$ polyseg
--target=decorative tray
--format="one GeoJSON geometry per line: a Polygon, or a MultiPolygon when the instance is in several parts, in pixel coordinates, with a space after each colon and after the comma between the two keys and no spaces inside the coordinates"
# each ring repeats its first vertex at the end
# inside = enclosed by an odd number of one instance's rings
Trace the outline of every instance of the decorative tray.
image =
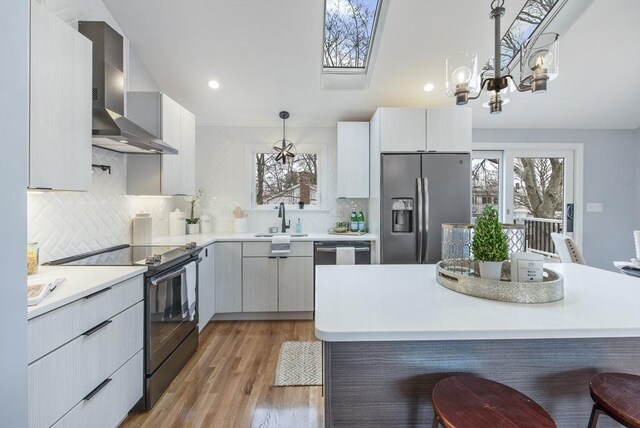
{"type": "Polygon", "coordinates": [[[563,278],[560,274],[548,269],[544,269],[545,275],[542,282],[512,282],[508,280],[493,280],[480,278],[473,274],[454,272],[443,267],[443,261],[437,263],[437,280],[440,285],[451,290],[468,295],[498,301],[518,303],[548,303],[564,299],[564,291],[563,278]]]}

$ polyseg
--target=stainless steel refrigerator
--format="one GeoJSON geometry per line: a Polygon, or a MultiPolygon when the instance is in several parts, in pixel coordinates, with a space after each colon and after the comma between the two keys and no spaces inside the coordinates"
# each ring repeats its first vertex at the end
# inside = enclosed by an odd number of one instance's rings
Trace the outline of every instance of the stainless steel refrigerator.
{"type": "Polygon", "coordinates": [[[413,154],[381,154],[381,264],[433,264],[441,259],[441,224],[446,223],[469,223],[471,216],[470,198],[471,184],[470,154],[450,153],[417,153],[413,154]]]}

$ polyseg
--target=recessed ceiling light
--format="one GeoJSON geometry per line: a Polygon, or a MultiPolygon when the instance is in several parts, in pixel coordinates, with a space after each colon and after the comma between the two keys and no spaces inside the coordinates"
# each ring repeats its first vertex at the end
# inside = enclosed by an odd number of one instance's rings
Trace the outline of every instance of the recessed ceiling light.
{"type": "Polygon", "coordinates": [[[423,89],[425,92],[429,92],[433,91],[435,87],[434,84],[430,83],[425,84],[425,85],[423,89]]]}
{"type": "Polygon", "coordinates": [[[219,83],[215,80],[211,80],[208,82],[208,86],[212,89],[218,89],[220,87],[219,83]]]}

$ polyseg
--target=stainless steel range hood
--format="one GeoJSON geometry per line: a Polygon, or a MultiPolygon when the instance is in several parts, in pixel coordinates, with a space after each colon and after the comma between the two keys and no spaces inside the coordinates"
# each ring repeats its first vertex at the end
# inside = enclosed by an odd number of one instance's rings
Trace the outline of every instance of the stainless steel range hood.
{"type": "Polygon", "coordinates": [[[124,116],[124,105],[125,99],[123,65],[123,37],[107,24],[101,21],[79,21],[78,26],[79,32],[93,42],[93,87],[92,91],[93,109],[93,145],[124,153],[177,154],[178,150],[150,133],[124,116]]]}

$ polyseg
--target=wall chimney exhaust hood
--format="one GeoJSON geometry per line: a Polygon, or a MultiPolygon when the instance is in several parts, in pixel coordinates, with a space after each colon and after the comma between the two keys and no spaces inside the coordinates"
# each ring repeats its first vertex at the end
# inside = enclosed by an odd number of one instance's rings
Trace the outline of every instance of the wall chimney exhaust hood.
{"type": "Polygon", "coordinates": [[[101,21],[79,21],[78,26],[79,32],[93,42],[93,84],[92,88],[93,118],[92,145],[123,153],[177,154],[178,150],[150,133],[124,116],[124,105],[123,40],[122,36],[107,24],[101,21]]]}

